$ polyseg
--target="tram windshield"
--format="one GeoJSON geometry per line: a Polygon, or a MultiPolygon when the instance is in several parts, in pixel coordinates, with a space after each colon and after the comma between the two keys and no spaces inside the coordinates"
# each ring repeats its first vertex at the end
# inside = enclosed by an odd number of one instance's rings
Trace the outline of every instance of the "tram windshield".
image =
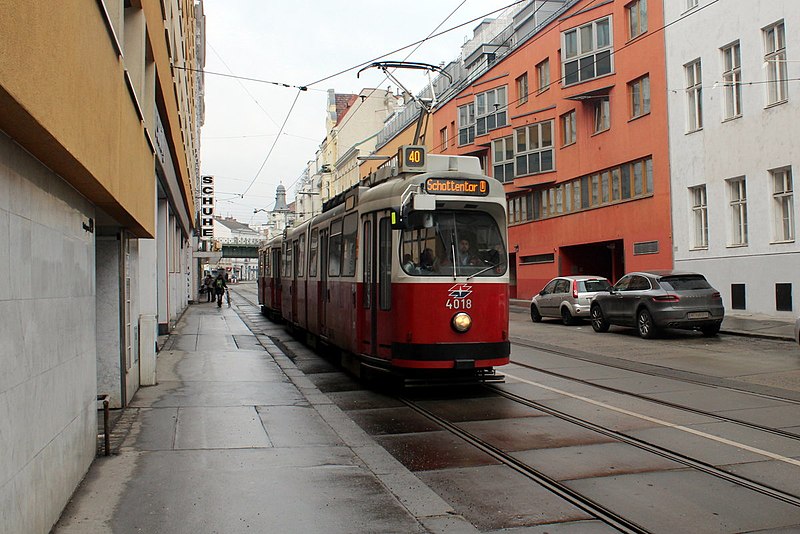
{"type": "Polygon", "coordinates": [[[495,220],[488,213],[447,210],[438,210],[430,213],[433,219],[426,222],[425,227],[404,229],[401,236],[400,257],[403,270],[408,274],[416,276],[460,276],[495,277],[503,275],[507,269],[507,254],[502,235],[495,220]]]}

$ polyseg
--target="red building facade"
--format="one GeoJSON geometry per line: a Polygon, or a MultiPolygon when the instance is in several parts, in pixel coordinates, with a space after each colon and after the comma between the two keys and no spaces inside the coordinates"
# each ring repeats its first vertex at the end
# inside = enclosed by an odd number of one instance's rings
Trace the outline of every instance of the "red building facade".
{"type": "Polygon", "coordinates": [[[631,270],[672,268],[672,259],[664,40],[662,3],[644,0],[602,2],[582,0],[564,3],[565,8],[529,36],[517,36],[509,51],[437,110],[433,117],[433,131],[439,134],[428,143],[432,153],[470,154],[481,158],[488,173],[506,184],[509,216],[509,248],[512,279],[512,297],[529,298],[555,275],[598,274],[614,281],[631,270]]]}

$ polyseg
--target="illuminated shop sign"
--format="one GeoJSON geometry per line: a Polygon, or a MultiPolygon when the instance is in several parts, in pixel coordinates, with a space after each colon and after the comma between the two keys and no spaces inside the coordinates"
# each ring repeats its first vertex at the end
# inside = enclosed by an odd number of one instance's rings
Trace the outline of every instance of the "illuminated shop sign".
{"type": "Polygon", "coordinates": [[[455,178],[428,178],[425,182],[425,191],[431,194],[448,195],[462,195],[485,196],[489,195],[489,185],[487,180],[479,179],[455,178]]]}

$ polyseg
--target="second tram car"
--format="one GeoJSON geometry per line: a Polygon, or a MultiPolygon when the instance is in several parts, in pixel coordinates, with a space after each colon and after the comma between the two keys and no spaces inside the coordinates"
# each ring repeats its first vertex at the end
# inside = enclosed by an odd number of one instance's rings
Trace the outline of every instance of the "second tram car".
{"type": "Polygon", "coordinates": [[[427,155],[422,147],[404,146],[393,161],[371,176],[368,185],[359,185],[324,205],[323,212],[268,242],[259,252],[259,301],[264,315],[285,320],[292,328],[306,332],[310,338],[341,350],[343,364],[360,377],[366,370],[387,371],[404,378],[475,377],[485,380],[497,379],[494,368],[509,363],[508,265],[505,192],[500,182],[482,174],[477,157],[427,155]]]}

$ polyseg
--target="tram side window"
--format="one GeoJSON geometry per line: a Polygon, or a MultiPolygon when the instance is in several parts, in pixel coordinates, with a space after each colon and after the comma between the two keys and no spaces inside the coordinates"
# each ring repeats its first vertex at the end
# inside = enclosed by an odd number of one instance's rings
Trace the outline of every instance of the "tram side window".
{"type": "Polygon", "coordinates": [[[339,276],[341,272],[342,237],[342,219],[338,219],[332,222],[330,228],[329,246],[328,269],[328,276],[339,276]]]}
{"type": "Polygon", "coordinates": [[[379,306],[381,310],[390,310],[392,304],[391,281],[392,235],[391,222],[389,218],[382,218],[379,223],[379,258],[378,267],[379,271],[378,275],[379,291],[379,306]]]}
{"type": "Polygon", "coordinates": [[[341,276],[354,276],[356,269],[356,255],[358,215],[357,212],[344,217],[342,243],[342,263],[341,276]]]}
{"type": "Polygon", "coordinates": [[[362,271],[364,288],[363,293],[363,308],[370,309],[372,305],[372,267],[373,263],[372,252],[372,222],[368,220],[363,223],[363,271],[362,271]]]}
{"type": "Polygon", "coordinates": [[[306,237],[303,233],[298,240],[298,252],[296,264],[297,274],[299,277],[303,277],[305,274],[304,264],[306,243],[306,237]]]}
{"type": "Polygon", "coordinates": [[[283,247],[282,255],[283,259],[283,270],[282,277],[287,278],[293,278],[292,267],[293,267],[292,260],[293,255],[292,252],[292,246],[291,242],[284,242],[283,247]]]}
{"type": "Polygon", "coordinates": [[[317,277],[317,271],[318,235],[318,229],[314,228],[311,233],[310,241],[309,246],[309,256],[308,273],[310,277],[317,277]]]}

